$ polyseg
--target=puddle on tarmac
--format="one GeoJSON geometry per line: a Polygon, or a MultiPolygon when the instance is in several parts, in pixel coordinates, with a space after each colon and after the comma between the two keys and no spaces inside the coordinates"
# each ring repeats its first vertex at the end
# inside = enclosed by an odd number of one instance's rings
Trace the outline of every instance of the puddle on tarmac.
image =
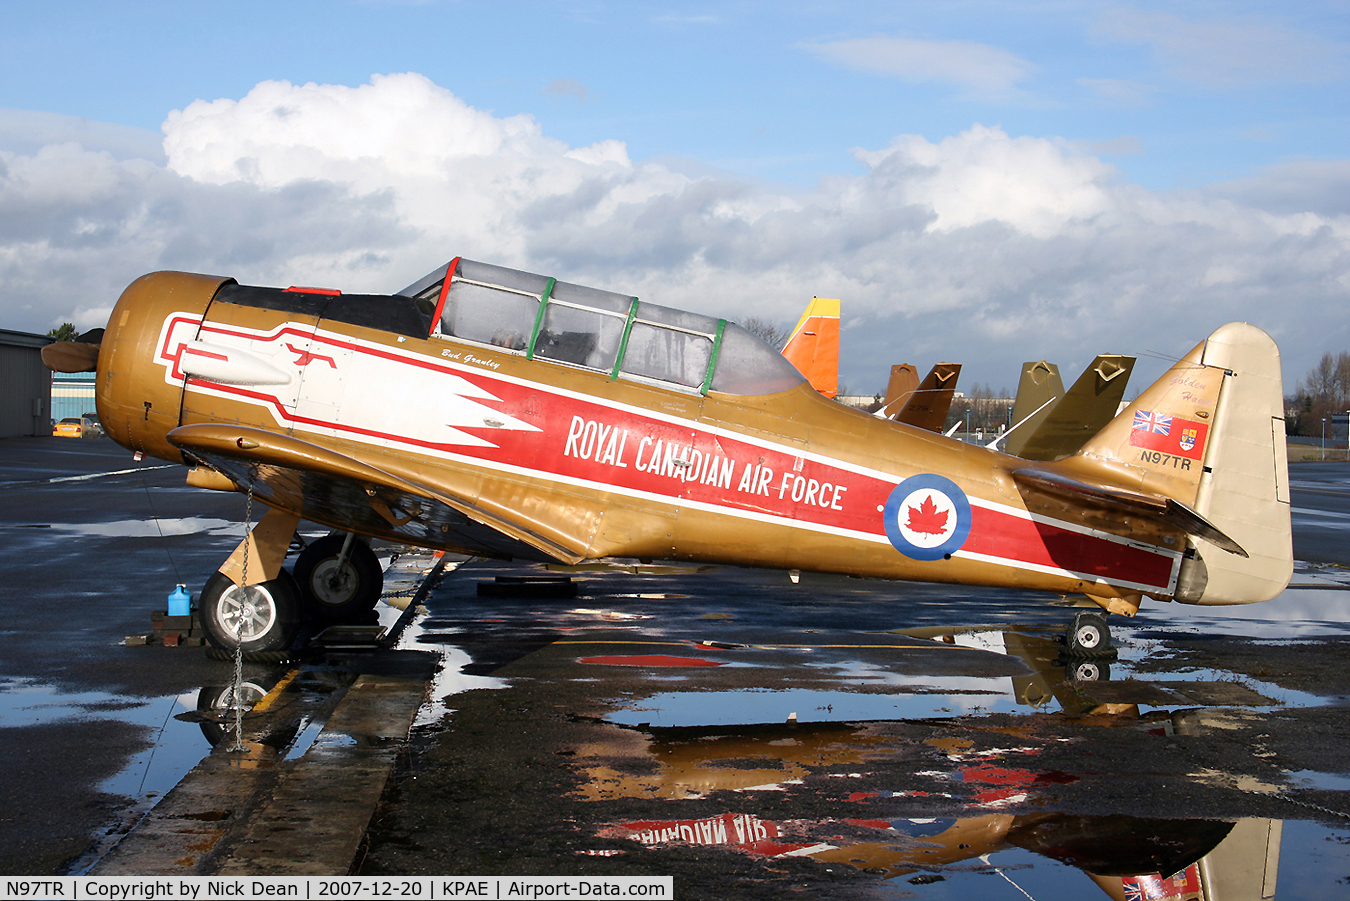
{"type": "Polygon", "coordinates": [[[809,856],[830,870],[840,866],[879,877],[879,888],[910,899],[919,885],[925,898],[1089,898],[1104,890],[1108,897],[1192,901],[1254,897],[1311,898],[1337,897],[1335,886],[1344,885],[1350,830],[1303,821],[1244,818],[1231,821],[1200,819],[1155,819],[1121,816],[1089,816],[1040,810],[1029,814],[1002,813],[987,806],[961,818],[869,817],[866,803],[859,803],[858,817],[820,820],[773,819],[742,812],[698,818],[620,822],[601,829],[598,837],[620,843],[603,853],[622,853],[621,844],[628,840],[655,849],[680,845],[713,847],[767,859],[809,856]]]}
{"type": "Polygon", "coordinates": [[[1018,705],[1006,693],[1007,679],[940,679],[925,677],[921,681],[925,687],[941,682],[949,683],[946,688],[920,694],[864,694],[845,690],[825,691],[798,689],[776,690],[752,689],[706,692],[662,692],[634,702],[636,706],[611,713],[607,718],[616,724],[634,726],[645,724],[653,727],[746,725],[794,722],[817,722],[887,720],[993,712],[1014,712],[1018,705]]]}
{"type": "Polygon", "coordinates": [[[1253,638],[1294,640],[1314,636],[1350,632],[1350,570],[1297,562],[1291,586],[1274,599],[1254,604],[1210,607],[1173,603],[1144,604],[1131,624],[1136,630],[1148,626],[1176,635],[1197,634],[1253,638]]]}
{"type": "MultiPolygon", "coordinates": [[[[462,669],[474,662],[469,654],[460,648],[445,642],[444,637],[459,630],[438,629],[434,635],[429,635],[425,626],[425,613],[413,617],[404,628],[395,645],[398,650],[433,650],[441,654],[438,668],[427,693],[427,699],[417,711],[412,729],[419,730],[434,726],[454,709],[448,703],[453,695],[473,689],[498,689],[508,687],[509,683],[503,679],[462,673],[462,669]]],[[[404,580],[420,584],[422,572],[428,571],[434,563],[430,555],[418,552],[400,557],[398,564],[406,570],[418,570],[415,579],[404,580]]],[[[442,570],[446,573],[452,572],[459,564],[448,562],[442,570]]]]}
{"type": "Polygon", "coordinates": [[[174,719],[179,713],[196,710],[197,692],[154,698],[118,696],[103,692],[61,692],[50,686],[25,679],[0,680],[0,727],[29,726],[80,720],[112,720],[145,727],[144,739],[151,745],[131,757],[121,771],[95,786],[98,791],[143,800],[163,796],[212,749],[197,725],[174,719]]]}
{"type": "MultiPolygon", "coordinates": [[[[1043,811],[1028,815],[999,812],[1038,796],[1053,807],[1051,784],[1078,778],[949,756],[949,767],[928,775],[951,778],[950,798],[978,815],[954,819],[892,819],[895,799],[869,816],[867,799],[919,797],[907,791],[857,795],[858,817],[838,820],[772,820],[741,812],[697,819],[615,823],[599,837],[635,841],[657,849],[668,844],[709,845],[764,858],[801,856],[879,876],[882,896],[960,899],[975,897],[1079,898],[1084,897],[1211,899],[1235,895],[1218,891],[1226,872],[1264,860],[1264,897],[1332,898],[1350,873],[1350,830],[1311,822],[1247,819],[1229,823],[1206,820],[1142,820],[1120,816],[1090,817],[1043,811]],[[1202,896],[1202,879],[1215,889],[1202,896]]],[[[1064,664],[1036,630],[932,630],[929,637],[949,644],[1019,657],[1032,672],[1028,676],[980,678],[898,674],[859,659],[828,664],[843,685],[855,684],[864,691],[804,690],[664,691],[625,701],[607,720],[643,728],[655,772],[629,773],[603,764],[582,767],[589,779],[581,795],[594,802],[626,798],[699,799],[721,792],[789,791],[823,765],[842,780],[867,768],[868,757],[891,752],[864,728],[845,723],[992,713],[1054,712],[1083,701],[1068,688],[1064,664]],[[755,724],[737,736],[688,729],[755,724]]],[[[1176,671],[1144,675],[1132,682],[1224,687],[1266,696],[1254,704],[1321,705],[1327,700],[1219,670],[1179,667],[1176,671]]],[[[1311,622],[1321,634],[1347,593],[1331,589],[1285,619],[1246,619],[1263,638],[1297,641],[1311,622]]],[[[1133,624],[1116,630],[1120,653],[1101,674],[1132,678],[1135,663],[1154,659],[1164,644],[1133,624]]],[[[1350,776],[1298,771],[1289,775],[1288,789],[1350,790],[1350,776]]],[[[1139,703],[1130,722],[1166,735],[1176,726],[1160,711],[1139,703]]],[[[1189,622],[1195,630],[1232,612],[1204,610],[1189,622]]],[[[1221,717],[1226,707],[1204,708],[1221,717]]]]}
{"type": "MultiPolygon", "coordinates": [[[[1053,632],[1032,627],[965,629],[927,628],[900,630],[901,634],[955,648],[981,651],[1016,658],[1031,672],[1023,675],[993,677],[899,673],[871,659],[806,664],[802,669],[823,673],[841,686],[833,690],[741,688],[720,691],[678,690],[656,691],[645,697],[622,699],[606,719],[625,726],[679,727],[796,722],[868,721],[1009,713],[1054,712],[1082,713],[1093,707],[1091,682],[1126,682],[1094,693],[1116,699],[1123,694],[1138,695],[1127,700],[1145,709],[1177,706],[1178,682],[1195,688],[1182,690],[1195,704],[1264,707],[1313,707],[1329,703],[1328,699],[1219,669],[1188,666],[1179,660],[1176,669],[1136,674],[1134,666],[1146,660],[1153,664],[1166,645],[1133,625],[1115,629],[1118,658],[1067,662],[1053,632]]],[[[646,680],[655,686],[681,682],[683,677],[653,669],[646,680]]],[[[733,652],[717,661],[736,666],[734,645],[725,645],[733,652]]]]}
{"type": "Polygon", "coordinates": [[[1292,788],[1308,788],[1331,791],[1350,791],[1350,776],[1304,770],[1290,773],[1289,779],[1292,788]]]}
{"type": "Polygon", "coordinates": [[[212,518],[190,517],[140,520],[127,520],[99,523],[50,523],[51,529],[87,537],[115,537],[148,538],[202,534],[239,537],[243,531],[242,523],[212,518]]]}

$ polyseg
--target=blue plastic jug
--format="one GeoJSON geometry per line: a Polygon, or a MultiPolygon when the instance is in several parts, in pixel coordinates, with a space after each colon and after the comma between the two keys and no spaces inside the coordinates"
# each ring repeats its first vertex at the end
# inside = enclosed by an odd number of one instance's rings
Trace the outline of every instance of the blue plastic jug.
{"type": "Polygon", "coordinates": [[[185,616],[190,614],[191,597],[184,584],[179,584],[167,597],[167,616],[185,616]]]}

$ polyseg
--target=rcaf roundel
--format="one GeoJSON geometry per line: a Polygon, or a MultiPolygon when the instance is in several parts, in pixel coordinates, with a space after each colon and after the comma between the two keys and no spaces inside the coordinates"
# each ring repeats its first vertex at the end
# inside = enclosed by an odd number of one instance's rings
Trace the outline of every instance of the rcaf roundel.
{"type": "Polygon", "coordinates": [[[963,491],[952,480],[933,474],[921,474],[904,480],[890,494],[884,508],[884,520],[887,536],[894,547],[908,558],[925,561],[938,560],[958,550],[966,540],[971,530],[971,507],[963,491]]]}

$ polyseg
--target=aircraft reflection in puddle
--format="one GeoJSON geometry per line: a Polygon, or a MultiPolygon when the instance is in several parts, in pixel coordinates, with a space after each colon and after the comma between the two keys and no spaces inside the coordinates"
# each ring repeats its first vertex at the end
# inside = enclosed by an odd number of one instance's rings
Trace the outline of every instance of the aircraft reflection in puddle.
{"type": "MultiPolygon", "coordinates": [[[[1030,629],[990,630],[917,629],[902,634],[963,648],[991,651],[1021,659],[1029,674],[964,680],[964,687],[939,696],[806,691],[690,692],[656,695],[610,717],[612,721],[644,725],[628,752],[656,761],[656,773],[630,772],[602,764],[583,768],[589,778],[580,795],[595,802],[626,798],[681,800],[704,798],[717,791],[788,791],[813,774],[840,779],[840,799],[860,806],[857,818],[769,820],[744,811],[688,820],[653,820],[616,823],[603,835],[658,846],[673,842],[721,847],[770,858],[804,856],[893,878],[909,875],[921,883],[995,872],[1014,884],[1051,879],[1081,883],[1086,878],[1116,899],[1259,899],[1273,897],[1282,831],[1281,821],[1249,818],[1235,822],[1011,812],[1017,804],[1049,801],[1054,787],[1078,781],[1077,775],[1011,765],[1008,759],[1037,753],[1030,745],[979,755],[961,738],[934,738],[925,742],[945,755],[951,766],[917,774],[929,790],[850,792],[846,786],[869,771],[869,761],[903,752],[883,729],[839,720],[888,720],[937,703],[982,710],[1058,712],[1083,722],[1168,735],[1188,730],[1201,711],[1142,710],[1136,703],[1098,703],[1086,687],[1110,677],[1106,662],[1085,671],[1063,659],[1061,646],[1051,635],[1030,629]],[[938,819],[893,818],[894,808],[909,797],[927,813],[939,797],[979,812],[967,817],[938,819]],[[775,699],[831,721],[808,723],[765,712],[775,699]],[[1017,855],[1029,852],[1064,866],[1017,874],[1017,855]],[[831,698],[835,703],[816,710],[810,704],[831,698]],[[887,817],[868,816],[869,805],[879,813],[885,805],[887,817]],[[736,722],[767,722],[773,725],[737,726],[736,722]],[[993,682],[1003,687],[992,701],[993,682]]],[[[578,758],[605,757],[605,749],[586,749],[578,758]]]]}
{"type": "MultiPolygon", "coordinates": [[[[621,822],[602,832],[603,837],[630,839],[652,847],[675,843],[720,847],[768,858],[807,856],[823,863],[844,864],[888,879],[919,874],[911,881],[928,882],[996,872],[1015,884],[1002,857],[1018,849],[1058,862],[1059,881],[1079,879],[1078,871],[1116,899],[1257,899],[1273,897],[1279,856],[1282,822],[1260,819],[1226,821],[1076,815],[1048,812],[1021,814],[998,812],[1022,801],[1043,801],[1050,786],[1076,782],[1076,775],[1007,765],[1008,758],[1035,756],[1034,747],[1016,747],[992,753],[971,753],[969,740],[937,737],[925,742],[953,763],[952,771],[921,773],[951,787],[951,791],[848,791],[849,780],[872,759],[897,752],[894,739],[862,725],[832,724],[751,727],[734,734],[704,729],[653,729],[645,750],[660,766],[655,775],[627,775],[607,766],[588,767],[583,797],[598,801],[628,798],[694,799],[719,791],[787,790],[814,770],[840,779],[839,800],[858,805],[858,817],[773,820],[742,812],[700,818],[621,822]],[[897,799],[930,799],[938,794],[981,812],[961,818],[870,817],[868,808],[897,799]]],[[[1152,723],[1125,716],[1120,724],[1148,728],[1152,723]]],[[[1023,873],[1016,880],[1045,880],[1045,874],[1023,873]]]]}
{"type": "Polygon", "coordinates": [[[945,867],[979,859],[985,866],[960,869],[959,874],[998,873],[1017,885],[991,857],[1017,847],[1079,870],[1109,896],[1117,899],[1197,901],[1274,898],[1282,827],[1280,820],[1244,819],[1235,823],[1205,820],[1165,820],[1118,816],[1086,817],[1055,813],[1024,815],[991,814],[952,820],[931,819],[792,821],[777,823],[748,814],[725,814],[698,820],[633,822],[617,825],[608,834],[655,846],[673,842],[720,846],[771,858],[806,856],[825,863],[842,863],[889,879],[917,874],[916,883],[942,881],[945,867]]]}
{"type": "Polygon", "coordinates": [[[900,630],[902,634],[917,638],[927,638],[954,646],[985,650],[1018,658],[1032,671],[1030,675],[1012,677],[1013,696],[1018,704],[1044,710],[1056,701],[1065,711],[1080,711],[1092,705],[1070,686],[1070,681],[1102,681],[1110,679],[1110,665],[1107,659],[1084,659],[1066,660],[1062,643],[1045,634],[1023,629],[955,629],[936,627],[900,630]]]}
{"type": "Polygon", "coordinates": [[[0,677],[0,728],[41,727],[81,721],[121,722],[139,729],[147,745],[129,757],[120,770],[97,785],[98,792],[131,798],[140,803],[164,794],[200,759],[205,745],[189,730],[183,729],[173,722],[176,713],[187,708],[191,701],[191,694],[145,697],[113,694],[101,691],[62,691],[57,686],[25,678],[0,677]]]}
{"type": "MultiPolygon", "coordinates": [[[[1062,644],[1049,632],[1026,628],[1002,629],[934,628],[897,630],[897,634],[960,649],[986,651],[1019,659],[1030,672],[1014,676],[907,675],[890,672],[884,665],[857,660],[831,664],[810,664],[816,670],[835,669],[841,678],[840,689],[830,690],[796,688],[713,691],[673,691],[656,693],[607,717],[613,723],[632,726],[696,726],[807,721],[880,720],[974,713],[1018,713],[1027,709],[1083,714],[1102,706],[1079,691],[1081,683],[1109,680],[1110,664],[1106,659],[1065,661],[1062,644]],[[856,690],[871,686],[901,689],[897,691],[856,690]]],[[[723,651],[727,654],[704,665],[738,663],[737,645],[694,645],[697,651],[723,651]]],[[[581,663],[626,662],[622,659],[581,658],[581,663]]]]}

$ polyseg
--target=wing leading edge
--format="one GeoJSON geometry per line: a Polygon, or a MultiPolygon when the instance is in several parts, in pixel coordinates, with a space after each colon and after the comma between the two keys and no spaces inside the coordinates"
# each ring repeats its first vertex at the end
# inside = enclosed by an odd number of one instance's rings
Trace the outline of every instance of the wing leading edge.
{"type": "Polygon", "coordinates": [[[333,527],[428,546],[493,556],[575,564],[584,559],[584,543],[542,524],[519,522],[468,498],[321,446],[263,429],[215,424],[197,424],[179,427],[168,433],[168,440],[190,456],[210,466],[244,489],[251,485],[256,496],[265,503],[333,527]]]}

